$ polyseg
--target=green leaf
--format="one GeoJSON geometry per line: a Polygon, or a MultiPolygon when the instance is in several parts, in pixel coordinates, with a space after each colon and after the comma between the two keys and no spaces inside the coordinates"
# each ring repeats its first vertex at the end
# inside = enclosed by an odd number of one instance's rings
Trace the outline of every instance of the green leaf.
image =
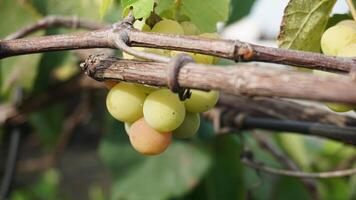
{"type": "MultiPolygon", "coordinates": [[[[0,74],[1,78],[0,87],[0,94],[8,93],[12,86],[21,86],[28,90],[32,87],[33,81],[37,73],[37,65],[39,60],[41,56],[37,54],[38,55],[30,55],[18,57],[8,58],[4,59],[0,61],[0,74]]],[[[18,1],[10,0],[2,0],[0,3],[0,18],[7,20],[0,20],[0,38],[7,36],[7,35],[16,31],[28,24],[33,23],[38,20],[38,16],[36,12],[33,12],[33,8],[27,2],[19,3],[18,1]],[[22,13],[20,14],[13,14],[15,13],[22,13]]]]}
{"type": "Polygon", "coordinates": [[[203,32],[216,32],[216,23],[222,21],[220,22],[225,22],[228,18],[229,12],[230,0],[218,0],[220,1],[214,0],[182,0],[180,8],[180,14],[186,16],[203,32]]]}
{"type": "Polygon", "coordinates": [[[101,5],[99,11],[101,18],[103,18],[103,17],[106,13],[112,4],[113,0],[102,0],[101,5]]]}
{"type": "Polygon", "coordinates": [[[198,187],[197,189],[183,199],[235,199],[237,200],[242,199],[246,199],[245,187],[244,178],[244,170],[241,162],[240,161],[241,146],[234,135],[227,135],[219,137],[215,137],[212,143],[211,150],[213,153],[213,163],[208,173],[205,177],[203,181],[198,187]]]}
{"type": "Polygon", "coordinates": [[[343,20],[352,19],[352,16],[349,14],[334,14],[329,20],[326,27],[327,28],[331,27],[335,25],[341,21],[343,20]]]}
{"type": "Polygon", "coordinates": [[[99,8],[101,4],[101,0],[64,0],[60,1],[56,0],[45,0],[47,1],[39,0],[30,0],[31,4],[36,8],[38,12],[44,16],[49,15],[54,15],[79,16],[88,19],[99,20],[100,18],[99,12],[98,8],[99,8]]]}
{"type": "Polygon", "coordinates": [[[155,13],[164,18],[173,19],[175,19],[176,14],[177,10],[177,7],[175,5],[175,0],[159,0],[157,6],[155,8],[155,13]]]}
{"type": "Polygon", "coordinates": [[[33,113],[29,115],[29,121],[33,127],[36,135],[38,137],[45,147],[49,148],[53,148],[62,129],[62,123],[64,120],[65,113],[64,105],[62,104],[59,104],[43,109],[39,112],[33,113]]]}
{"type": "Polygon", "coordinates": [[[98,151],[100,157],[115,177],[119,177],[119,176],[127,173],[131,170],[136,166],[140,164],[145,160],[143,156],[141,156],[136,152],[134,150],[130,144],[129,140],[124,128],[123,124],[117,121],[107,114],[106,119],[104,124],[104,128],[103,132],[106,133],[105,137],[101,140],[98,151]]]}
{"type": "Polygon", "coordinates": [[[284,16],[282,21],[280,33],[278,37],[279,47],[283,48],[300,50],[316,52],[320,52],[320,40],[325,28],[329,18],[329,16],[336,1],[337,0],[306,0],[302,1],[298,0],[291,0],[286,8],[284,12],[284,16]]]}
{"type": "Polygon", "coordinates": [[[307,152],[309,152],[309,151],[305,145],[306,140],[305,136],[294,134],[283,133],[277,136],[277,138],[279,143],[289,156],[300,166],[304,169],[309,169],[311,161],[312,161],[311,154],[307,152]]]}
{"type": "Polygon", "coordinates": [[[321,192],[321,199],[326,200],[345,199],[352,199],[348,197],[352,196],[351,195],[352,190],[349,190],[349,182],[342,178],[334,178],[332,179],[322,179],[318,182],[320,183],[319,188],[321,192]]]}
{"type": "Polygon", "coordinates": [[[132,7],[134,17],[138,19],[143,18],[145,19],[149,17],[149,16],[153,10],[154,4],[154,0],[122,0],[121,2],[123,10],[123,14],[126,15],[128,11],[129,8],[132,7]]]}
{"type": "Polygon", "coordinates": [[[191,144],[180,142],[175,142],[168,148],[166,152],[158,156],[145,158],[145,162],[140,165],[133,167],[130,173],[126,173],[126,176],[117,179],[113,188],[113,199],[143,199],[147,200],[166,199],[174,197],[178,197],[193,189],[199,182],[210,166],[210,158],[206,151],[191,144]]]}
{"type": "Polygon", "coordinates": [[[298,200],[302,199],[304,200],[308,200],[312,199],[312,198],[309,193],[306,189],[305,187],[298,178],[286,177],[281,177],[281,178],[275,186],[276,190],[274,190],[273,197],[270,199],[279,200],[286,200],[284,199],[293,200],[298,200]]]}
{"type": "Polygon", "coordinates": [[[243,17],[249,14],[250,11],[252,7],[255,2],[255,0],[251,0],[247,1],[243,0],[232,0],[231,3],[230,16],[228,21],[227,24],[230,24],[237,21],[243,17]]]}

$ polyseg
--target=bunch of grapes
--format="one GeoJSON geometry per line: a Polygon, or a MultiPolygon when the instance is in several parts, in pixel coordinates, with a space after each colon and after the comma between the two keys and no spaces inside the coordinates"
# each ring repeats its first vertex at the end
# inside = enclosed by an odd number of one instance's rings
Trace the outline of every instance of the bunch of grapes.
{"type": "MultiPolygon", "coordinates": [[[[336,26],[331,27],[325,31],[321,39],[321,47],[324,54],[332,56],[345,57],[356,57],[356,21],[352,20],[344,20],[335,25],[336,26]]],[[[332,110],[336,112],[346,112],[355,109],[355,106],[344,104],[330,103],[325,104],[332,110]]],[[[325,72],[317,70],[314,70],[314,74],[326,76],[342,76],[333,73],[325,72]]]]}
{"type": "MultiPolygon", "coordinates": [[[[108,93],[106,101],[107,108],[110,114],[116,119],[125,123],[125,128],[134,149],[140,153],[146,155],[156,155],[165,151],[171,143],[172,136],[182,139],[190,138],[194,136],[198,130],[200,125],[200,117],[199,113],[204,112],[214,107],[218,100],[219,96],[218,91],[209,91],[191,90],[192,94],[190,98],[183,101],[179,99],[178,95],[165,88],[159,88],[132,83],[120,82],[113,86],[108,93]]],[[[160,21],[151,28],[143,22],[139,21],[135,22],[134,27],[144,31],[148,31],[171,34],[188,35],[196,35],[200,33],[198,29],[192,22],[179,22],[165,19],[160,21]]],[[[213,64],[217,62],[216,57],[191,53],[190,54],[197,63],[213,64]]],[[[145,51],[168,56],[174,56],[179,52],[157,49],[138,48],[138,50],[145,51]]],[[[202,37],[217,38],[216,34],[206,33],[201,35],[202,37]]],[[[124,53],[124,58],[129,59],[136,59],[133,57],[124,53]]]]}

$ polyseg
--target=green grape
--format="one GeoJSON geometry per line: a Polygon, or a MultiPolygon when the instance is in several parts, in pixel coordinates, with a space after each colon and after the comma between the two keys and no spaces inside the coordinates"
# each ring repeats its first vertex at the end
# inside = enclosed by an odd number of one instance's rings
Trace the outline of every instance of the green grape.
{"type": "Polygon", "coordinates": [[[178,138],[183,139],[190,138],[194,136],[197,132],[199,128],[200,124],[200,117],[198,113],[192,113],[186,112],[186,114],[185,118],[183,122],[178,128],[173,131],[173,135],[178,138]]]}
{"type": "MultiPolygon", "coordinates": [[[[212,56],[200,54],[194,54],[194,59],[197,63],[208,64],[214,64],[218,62],[219,58],[212,56]]],[[[199,35],[199,36],[205,38],[218,39],[219,37],[219,35],[215,33],[204,33],[199,35]]]]}
{"type": "Polygon", "coordinates": [[[339,76],[343,76],[335,73],[319,70],[313,70],[313,74],[319,76],[336,76],[334,77],[339,76]]]}
{"type": "Polygon", "coordinates": [[[198,35],[200,32],[198,28],[191,22],[187,21],[182,22],[180,23],[184,31],[184,35],[198,35]]]}
{"type": "Polygon", "coordinates": [[[135,84],[123,82],[119,82],[121,83],[115,85],[109,92],[107,96],[106,103],[107,108],[110,114],[116,119],[120,121],[131,123],[142,117],[143,115],[142,108],[143,110],[143,104],[146,97],[146,94],[139,88],[135,84]]]}
{"type": "Polygon", "coordinates": [[[330,109],[333,111],[338,112],[347,112],[354,109],[356,107],[351,105],[346,104],[332,103],[326,103],[325,105],[330,109]]]}
{"type": "MultiPolygon", "coordinates": [[[[346,112],[351,110],[356,107],[354,107],[350,105],[337,103],[326,103],[325,105],[330,109],[333,111],[338,112],[346,112]]],[[[313,74],[320,76],[328,76],[337,77],[344,76],[344,75],[328,72],[323,71],[319,70],[313,70],[313,74]]]]}
{"type": "Polygon", "coordinates": [[[144,117],[148,124],[155,129],[161,132],[171,131],[179,127],[184,120],[185,114],[185,108],[183,103],[179,100],[178,96],[167,89],[159,89],[159,90],[152,92],[146,99],[144,103],[143,108],[144,117]]]}
{"type": "Polygon", "coordinates": [[[149,126],[147,122],[146,122],[143,117],[132,124],[129,130],[129,137],[131,144],[135,150],[144,155],[156,155],[161,153],[165,151],[171,143],[172,133],[170,132],[161,133],[149,126]]]}
{"type": "Polygon", "coordinates": [[[348,45],[356,42],[356,30],[348,26],[344,25],[336,25],[332,27],[331,27],[324,32],[321,39],[321,47],[324,54],[334,56],[338,55],[339,50],[348,45]]]}
{"type": "MultiPolygon", "coordinates": [[[[147,24],[146,25],[144,21],[136,20],[134,24],[133,23],[134,28],[135,28],[142,31],[147,32],[151,31],[151,29],[147,24]]],[[[124,52],[123,53],[123,58],[126,59],[135,59],[140,60],[140,59],[133,56],[124,52]]],[[[140,51],[145,51],[146,48],[140,47],[131,47],[134,49],[140,51]]]]}
{"type": "Polygon", "coordinates": [[[160,21],[154,25],[151,31],[153,32],[160,33],[171,34],[184,35],[184,31],[181,25],[176,21],[165,19],[160,21]]]}
{"type": "Polygon", "coordinates": [[[129,131],[132,124],[133,123],[129,123],[125,122],[124,125],[125,130],[128,135],[129,135],[129,131]]]}
{"type": "MultiPolygon", "coordinates": [[[[123,53],[123,59],[131,59],[142,60],[140,58],[136,58],[136,57],[131,55],[124,52],[123,53]]],[[[140,51],[145,51],[146,49],[147,48],[139,47],[131,47],[134,49],[140,51]]]]}
{"type": "Polygon", "coordinates": [[[147,32],[151,31],[151,29],[146,23],[145,25],[145,21],[136,20],[134,24],[133,23],[133,27],[137,29],[142,31],[147,32]]]}
{"type": "Polygon", "coordinates": [[[356,43],[352,43],[354,44],[351,44],[341,49],[338,54],[339,57],[356,57],[356,43]]]}
{"type": "Polygon", "coordinates": [[[194,113],[198,113],[207,111],[215,106],[219,98],[219,92],[217,91],[211,91],[207,92],[198,90],[191,90],[192,94],[190,98],[186,100],[185,101],[185,106],[187,111],[194,113]]]}
{"type": "Polygon", "coordinates": [[[350,27],[356,30],[356,21],[354,20],[342,20],[344,21],[340,21],[337,25],[345,25],[350,27]]]}
{"type": "MultiPolygon", "coordinates": [[[[155,24],[151,31],[152,32],[163,33],[168,34],[172,34],[183,35],[184,33],[184,31],[181,25],[177,22],[172,20],[164,19],[155,24]]],[[[147,52],[165,56],[170,56],[170,52],[169,50],[159,49],[152,49],[148,48],[147,51],[147,52]]]]}
{"type": "Polygon", "coordinates": [[[153,92],[157,90],[158,88],[152,86],[148,86],[140,84],[135,84],[138,88],[139,89],[147,95],[148,95],[153,92]]]}

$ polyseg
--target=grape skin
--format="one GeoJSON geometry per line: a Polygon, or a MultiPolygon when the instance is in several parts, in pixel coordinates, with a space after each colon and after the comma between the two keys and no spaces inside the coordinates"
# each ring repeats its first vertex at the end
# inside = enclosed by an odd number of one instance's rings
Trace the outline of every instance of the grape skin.
{"type": "Polygon", "coordinates": [[[181,25],[177,22],[172,20],[165,19],[160,21],[154,25],[151,31],[154,32],[160,33],[171,34],[184,35],[184,31],[181,25]]]}
{"type": "Polygon", "coordinates": [[[159,154],[163,152],[167,149],[171,142],[172,134],[171,132],[167,132],[163,133],[157,131],[148,125],[144,118],[141,118],[132,124],[129,130],[129,137],[131,144],[135,150],[144,155],[155,155],[159,154]]]}
{"type": "Polygon", "coordinates": [[[339,51],[339,50],[348,45],[356,42],[356,30],[348,26],[344,25],[336,25],[332,27],[331,27],[324,32],[321,39],[321,47],[324,54],[332,56],[337,56],[339,51]]]}
{"type": "Polygon", "coordinates": [[[181,22],[180,24],[182,27],[184,31],[184,35],[196,35],[200,34],[200,32],[198,28],[192,23],[188,21],[183,21],[185,22],[181,22]]]}
{"type": "Polygon", "coordinates": [[[131,123],[135,121],[143,116],[142,110],[144,101],[147,95],[139,88],[135,84],[123,82],[119,82],[121,83],[115,85],[109,92],[107,96],[106,103],[107,108],[110,114],[116,119],[120,121],[131,123]]]}
{"type": "Polygon", "coordinates": [[[161,132],[171,131],[179,127],[184,120],[185,116],[185,108],[183,103],[179,100],[178,96],[167,89],[161,89],[151,93],[146,99],[144,103],[143,108],[144,117],[148,124],[155,129],[161,132]]]}
{"type": "MultiPolygon", "coordinates": [[[[197,63],[208,64],[216,64],[219,60],[218,58],[213,56],[201,54],[194,54],[193,58],[197,63]]],[[[219,35],[215,33],[205,33],[198,35],[203,38],[208,38],[215,39],[219,38],[219,35]]]]}
{"type": "Polygon", "coordinates": [[[356,21],[354,20],[342,20],[344,21],[340,21],[337,25],[345,25],[350,27],[356,30],[356,21]]]}
{"type": "Polygon", "coordinates": [[[193,137],[197,132],[199,128],[200,124],[200,115],[197,113],[192,113],[186,112],[186,116],[183,122],[178,128],[173,131],[173,136],[180,139],[185,139],[193,137]]]}
{"type": "Polygon", "coordinates": [[[346,46],[339,51],[338,56],[341,57],[356,57],[356,43],[352,43],[354,44],[351,44],[347,46],[346,46]]]}
{"type": "Polygon", "coordinates": [[[219,92],[217,91],[211,91],[207,92],[198,90],[191,90],[192,94],[190,98],[186,100],[185,101],[185,106],[187,111],[194,113],[198,113],[207,111],[214,107],[218,100],[219,96],[219,92]]]}

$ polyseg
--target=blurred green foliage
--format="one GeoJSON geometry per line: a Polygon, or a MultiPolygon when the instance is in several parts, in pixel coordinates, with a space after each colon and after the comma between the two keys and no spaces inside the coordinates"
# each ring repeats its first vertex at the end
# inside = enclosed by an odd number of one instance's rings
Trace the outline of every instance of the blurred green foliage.
{"type": "MultiPolygon", "coordinates": [[[[239,157],[243,149],[241,138],[236,134],[214,136],[212,126],[209,122],[202,120],[199,135],[196,139],[187,141],[174,141],[172,146],[162,155],[154,157],[145,157],[140,155],[132,149],[122,124],[116,121],[105,113],[103,118],[92,118],[94,124],[99,122],[98,131],[104,133],[98,146],[98,154],[105,167],[110,171],[111,185],[108,192],[98,184],[93,184],[88,189],[88,198],[92,200],[117,199],[139,200],[174,199],[205,199],[209,200],[220,199],[274,199],[311,199],[310,195],[299,179],[274,176],[257,172],[243,166],[239,157]]],[[[0,0],[0,17],[7,20],[0,20],[0,37],[2,38],[24,26],[32,23],[44,16],[51,15],[75,15],[81,17],[108,22],[115,22],[121,18],[120,0],[113,1],[110,7],[104,10],[101,17],[98,11],[102,2],[98,0],[57,1],[53,0],[0,0]]],[[[79,61],[71,52],[55,52],[17,57],[6,59],[0,61],[1,102],[8,102],[13,87],[20,86],[25,87],[27,96],[40,93],[63,81],[54,78],[54,72],[64,66],[77,66],[79,61]]],[[[335,169],[344,161],[356,155],[356,150],[339,143],[298,136],[290,134],[285,134],[275,137],[271,136],[269,140],[298,164],[303,170],[314,171],[322,171],[335,169]]],[[[192,1],[193,9],[184,5],[182,13],[188,16],[204,30],[209,31],[216,30],[210,25],[220,20],[226,20],[229,24],[248,14],[254,1],[230,0],[232,1],[209,1],[213,4],[206,4],[202,1],[192,1]],[[212,15],[211,8],[220,8],[219,12],[212,15]],[[199,9],[208,10],[206,13],[198,14],[199,9]],[[227,2],[230,2],[230,17],[228,11],[227,2]],[[209,21],[211,15],[215,21],[209,21]]],[[[58,135],[62,130],[63,123],[72,108],[66,100],[30,115],[29,120],[32,132],[42,145],[44,152],[51,152],[58,141],[58,135]]],[[[35,181],[14,189],[11,194],[11,200],[53,199],[74,199],[61,191],[61,186],[67,184],[61,181],[61,170],[51,169],[43,172],[35,181]]],[[[323,199],[356,199],[356,177],[317,181],[319,192],[323,199]]],[[[262,149],[251,136],[251,132],[245,132],[244,140],[246,144],[255,154],[256,159],[274,167],[283,168],[285,166],[276,161],[269,153],[262,149]]],[[[56,28],[36,33],[36,36],[64,33],[74,31],[56,28]]],[[[104,95],[92,96],[99,110],[104,108],[104,95]]],[[[162,10],[162,15],[173,16],[172,12],[173,7],[168,7],[168,5],[156,8],[162,10]]],[[[4,129],[0,128],[0,136],[4,129]]]]}

